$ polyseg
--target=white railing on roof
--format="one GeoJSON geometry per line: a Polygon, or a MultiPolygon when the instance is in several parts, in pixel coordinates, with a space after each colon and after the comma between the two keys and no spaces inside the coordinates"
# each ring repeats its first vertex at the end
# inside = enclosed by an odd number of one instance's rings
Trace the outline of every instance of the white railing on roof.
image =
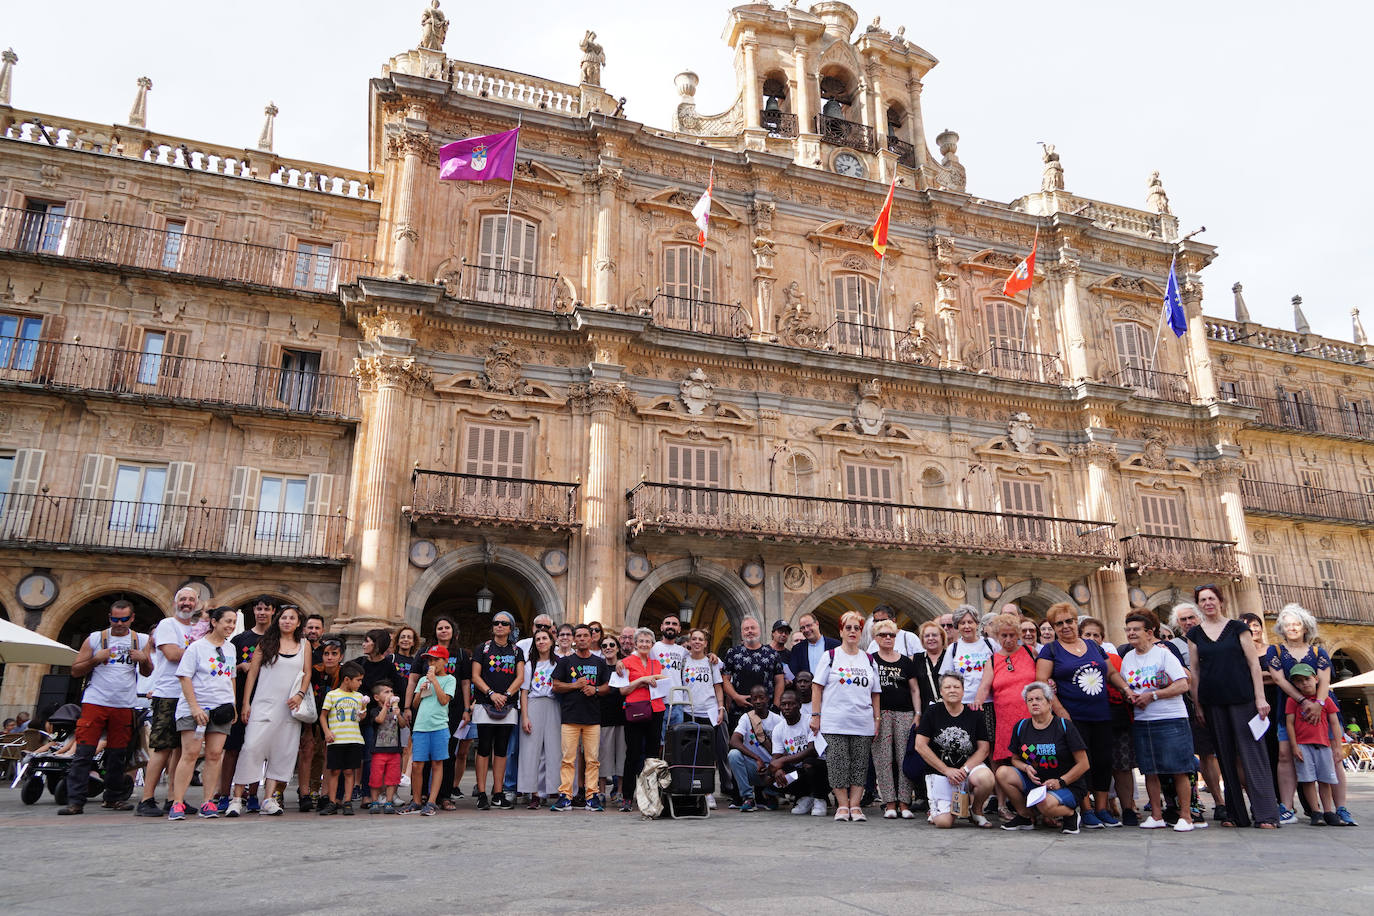
{"type": "Polygon", "coordinates": [[[580,113],[581,91],[578,87],[520,73],[463,61],[450,61],[452,87],[459,93],[506,102],[523,107],[546,110],[575,115],[580,113]]]}
{"type": "Polygon", "coordinates": [[[1356,344],[1312,335],[1302,335],[1292,331],[1249,325],[1222,318],[1209,317],[1205,319],[1206,334],[1210,340],[1235,343],[1278,352],[1315,357],[1351,364],[1362,364],[1365,359],[1362,348],[1356,344]]]}

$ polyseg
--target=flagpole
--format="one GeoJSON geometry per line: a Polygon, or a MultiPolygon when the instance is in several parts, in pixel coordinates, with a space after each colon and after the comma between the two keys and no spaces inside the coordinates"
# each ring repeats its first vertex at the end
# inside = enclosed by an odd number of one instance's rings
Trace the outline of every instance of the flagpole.
{"type": "MultiPolygon", "coordinates": [[[[1166,314],[1168,309],[1168,291],[1166,290],[1165,300],[1162,306],[1157,325],[1156,334],[1149,361],[1149,370],[1152,371],[1156,361],[1157,353],[1162,335],[1162,331],[1166,314]]],[[[1170,275],[1174,275],[1176,256],[1171,259],[1170,275]]]]}
{"type": "Polygon", "coordinates": [[[510,180],[505,218],[505,243],[503,255],[502,269],[509,277],[509,254],[511,238],[511,210],[513,198],[513,190],[516,162],[518,158],[518,147],[519,131],[522,125],[523,112],[520,112],[517,117],[515,148],[512,155],[512,174],[510,180]]]}
{"type": "MultiPolygon", "coordinates": [[[[696,271],[697,275],[693,300],[689,305],[689,328],[695,330],[694,313],[698,304],[701,300],[701,296],[704,280],[705,240],[704,232],[699,247],[699,257],[696,271]]],[[[711,156],[708,172],[708,193],[712,192],[713,188],[714,156],[711,156]]],[[[708,230],[709,232],[709,222],[710,206],[713,201],[708,201],[706,215],[708,230]]]]}
{"type": "MultiPolygon", "coordinates": [[[[1034,281],[1034,274],[1032,269],[1027,288],[1027,299],[1023,321],[1022,349],[1023,359],[1028,350],[1029,332],[1034,281]]],[[[1038,224],[1034,233],[1032,251],[1036,250],[1038,246],[1038,224]]]]}

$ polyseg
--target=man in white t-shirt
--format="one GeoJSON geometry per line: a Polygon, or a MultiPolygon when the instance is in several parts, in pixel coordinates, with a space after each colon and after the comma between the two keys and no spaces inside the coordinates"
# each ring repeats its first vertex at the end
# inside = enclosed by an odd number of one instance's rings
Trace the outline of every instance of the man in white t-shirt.
{"type": "MultiPolygon", "coordinates": [[[[910,657],[919,654],[924,654],[924,648],[921,644],[919,637],[914,633],[906,630],[898,629],[893,649],[899,653],[910,657]]],[[[869,633],[880,622],[887,620],[895,620],[895,612],[889,605],[878,605],[874,609],[867,626],[869,633]]],[[[871,655],[876,654],[879,648],[875,638],[869,642],[866,651],[871,655]]]]}
{"type": "MultiPolygon", "coordinates": [[[[686,647],[679,645],[677,641],[681,633],[681,622],[676,614],[667,614],[660,624],[660,638],[651,648],[651,657],[657,659],[669,676],[662,685],[668,692],[664,695],[672,699],[671,689],[683,686],[682,677],[682,668],[688,654],[686,647]]],[[[684,720],[685,707],[678,705],[669,705],[664,716],[660,745],[665,740],[667,729],[674,725],[679,724],[684,720]]]]}
{"type": "Polygon", "coordinates": [[[81,714],[75,734],[76,752],[66,778],[68,804],[57,812],[61,815],[83,815],[94,756],[102,734],[106,737],[104,764],[107,774],[102,807],[115,810],[131,810],[134,806],[123,799],[127,750],[132,737],[138,674],[150,675],[153,669],[148,636],[133,632],[134,608],[129,600],[119,599],[110,606],[107,629],[90,633],[70,669],[74,678],[90,676],[82,697],[81,714]]]}
{"type": "Polygon", "coordinates": [[[179,590],[174,597],[173,615],[158,622],[151,636],[151,654],[153,662],[152,680],[149,691],[150,704],[149,761],[145,768],[142,798],[135,813],[142,817],[162,817],[165,813],[156,802],[155,793],[163,772],[174,773],[180,754],[180,737],[175,725],[175,708],[183,693],[175,672],[185,649],[190,643],[192,625],[202,610],[199,594],[194,588],[186,587],[179,590]]]}
{"type": "MultiPolygon", "coordinates": [[[[770,694],[764,685],[754,685],[749,694],[750,710],[741,717],[730,739],[728,762],[738,794],[742,797],[741,813],[753,812],[760,806],[755,797],[755,787],[767,785],[769,766],[772,761],[771,733],[783,720],[778,714],[770,712],[770,694]]],[[[761,805],[775,811],[776,803],[764,799],[761,805]]]]}

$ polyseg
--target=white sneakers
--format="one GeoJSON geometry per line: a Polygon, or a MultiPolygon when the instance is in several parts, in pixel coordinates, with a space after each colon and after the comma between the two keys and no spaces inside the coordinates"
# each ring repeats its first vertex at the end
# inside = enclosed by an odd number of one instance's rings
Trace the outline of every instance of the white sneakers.
{"type": "Polygon", "coordinates": [[[824,817],[827,813],[827,804],[826,799],[818,797],[813,799],[813,806],[811,812],[811,816],[824,817]]]}
{"type": "Polygon", "coordinates": [[[404,773],[400,778],[399,787],[409,787],[411,784],[410,776],[408,773],[404,773]]]}
{"type": "Polygon", "coordinates": [[[283,810],[281,805],[274,796],[270,795],[261,804],[260,813],[264,815],[281,815],[283,810]]]}
{"type": "Polygon", "coordinates": [[[229,818],[235,818],[240,816],[244,813],[245,807],[245,803],[241,797],[233,797],[230,802],[224,815],[229,818]]]}
{"type": "Polygon", "coordinates": [[[1173,825],[1173,830],[1176,832],[1189,832],[1195,829],[1194,823],[1180,819],[1173,825]]]}
{"type": "Polygon", "coordinates": [[[801,797],[791,811],[792,815],[807,815],[812,813],[813,809],[814,799],[810,797],[801,797]]]}
{"type": "Polygon", "coordinates": [[[1169,826],[1166,821],[1150,816],[1139,824],[1140,829],[1161,829],[1169,826]]]}

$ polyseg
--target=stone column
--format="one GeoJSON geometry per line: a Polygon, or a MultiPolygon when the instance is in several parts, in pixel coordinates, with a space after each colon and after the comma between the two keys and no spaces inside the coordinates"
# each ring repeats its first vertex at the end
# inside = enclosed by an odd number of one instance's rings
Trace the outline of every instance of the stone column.
{"type": "Polygon", "coordinates": [[[11,105],[12,70],[14,66],[18,61],[18,56],[11,47],[0,54],[0,105],[7,106],[11,105]]]}
{"type": "Polygon", "coordinates": [[[745,130],[760,130],[761,90],[758,78],[756,58],[757,50],[757,40],[751,35],[746,35],[742,43],[744,79],[743,103],[745,107],[745,130]]]}
{"type": "Polygon", "coordinates": [[[910,141],[915,149],[915,156],[918,167],[926,167],[929,163],[929,153],[924,129],[921,105],[921,95],[923,84],[920,79],[914,77],[906,84],[909,91],[910,110],[908,117],[911,132],[910,141]]]}
{"type": "Polygon", "coordinates": [[[1115,644],[1125,643],[1124,620],[1130,609],[1129,591],[1124,570],[1120,565],[1100,568],[1094,575],[1094,597],[1098,606],[1098,612],[1106,624],[1107,630],[1106,638],[1115,644]]]}
{"type": "Polygon", "coordinates": [[[371,353],[355,361],[354,371],[366,400],[363,427],[359,436],[361,447],[357,519],[357,604],[350,624],[389,624],[404,606],[405,590],[403,575],[407,547],[404,543],[404,522],[399,511],[405,500],[405,479],[410,467],[406,445],[412,433],[411,398],[430,382],[430,370],[410,355],[415,340],[385,337],[369,342],[371,353]]]}
{"type": "Polygon", "coordinates": [[[435,148],[427,132],[427,124],[415,121],[424,129],[417,130],[405,129],[388,138],[388,153],[391,158],[401,158],[399,189],[390,211],[393,247],[390,273],[391,277],[413,279],[419,269],[417,257],[420,235],[417,227],[421,222],[416,187],[422,169],[436,154],[435,148]]]}
{"type": "Polygon", "coordinates": [[[583,604],[581,609],[568,607],[569,620],[620,620],[623,610],[619,605],[617,586],[624,574],[624,523],[626,516],[624,491],[620,484],[619,459],[621,450],[620,431],[633,409],[633,397],[628,387],[622,383],[594,378],[591,382],[575,385],[570,396],[570,406],[588,417],[587,471],[582,489],[583,511],[583,604]]]}
{"type": "MultiPolygon", "coordinates": [[[[1115,445],[1108,442],[1092,442],[1071,448],[1074,471],[1087,479],[1082,482],[1082,490],[1087,496],[1083,509],[1087,518],[1096,521],[1111,521],[1119,518],[1115,487],[1117,482],[1114,466],[1119,457],[1115,445]]],[[[1095,607],[1108,629],[1107,638],[1115,642],[1124,641],[1124,619],[1130,608],[1129,593],[1123,562],[1100,568],[1094,575],[1093,597],[1095,607]]],[[[1113,529],[1108,536],[1117,537],[1113,529]]]]}
{"type": "Polygon", "coordinates": [[[618,168],[603,164],[597,173],[587,178],[588,185],[596,191],[596,206],[594,230],[593,295],[592,304],[597,308],[614,311],[617,295],[615,277],[617,270],[615,255],[618,249],[618,223],[615,217],[616,190],[622,179],[618,168]]]}
{"type": "MultiPolygon", "coordinates": [[[[1087,345],[1084,329],[1085,322],[1079,295],[1080,260],[1076,252],[1066,244],[1061,244],[1058,263],[1055,269],[1061,284],[1062,305],[1061,310],[1063,339],[1055,349],[1063,354],[1063,369],[1066,381],[1072,382],[1087,378],[1089,374],[1087,345]]],[[[1046,346],[1042,340],[1039,345],[1046,346]]]]}
{"type": "Polygon", "coordinates": [[[1204,400],[1215,399],[1218,395],[1218,388],[1210,359],[1206,328],[1202,313],[1203,284],[1194,277],[1186,277],[1181,288],[1182,303],[1187,321],[1186,344],[1186,369],[1191,390],[1194,398],[1204,400]]]}
{"type": "Polygon", "coordinates": [[[794,51],[794,62],[796,86],[795,109],[798,120],[799,134],[814,133],[813,121],[816,109],[814,98],[817,88],[808,77],[809,62],[807,49],[798,46],[794,51]]]}
{"type": "Polygon", "coordinates": [[[1263,603],[1251,558],[1251,546],[1240,486],[1240,477],[1244,463],[1237,458],[1223,457],[1200,463],[1206,491],[1210,491],[1222,508],[1223,537],[1236,543],[1235,549],[1241,572],[1241,579],[1233,585],[1233,616],[1248,612],[1264,615],[1263,603]]]}

